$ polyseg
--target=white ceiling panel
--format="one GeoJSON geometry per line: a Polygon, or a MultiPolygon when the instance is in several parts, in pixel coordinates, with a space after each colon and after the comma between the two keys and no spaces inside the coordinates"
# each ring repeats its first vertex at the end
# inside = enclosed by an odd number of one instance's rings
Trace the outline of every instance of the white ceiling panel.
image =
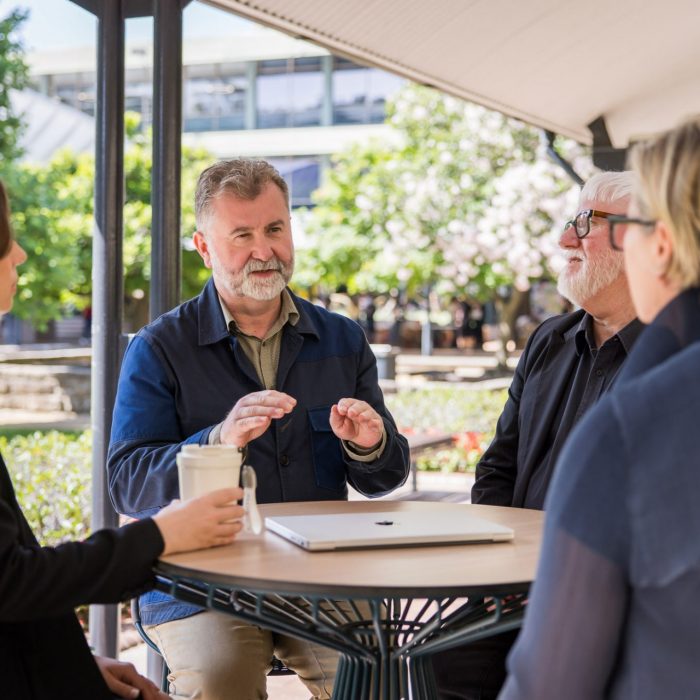
{"type": "Polygon", "coordinates": [[[700,112],[700,2],[691,0],[458,0],[205,0],[212,5],[319,44],[332,51],[393,72],[588,143],[592,139],[587,125],[599,116],[605,117],[614,146],[625,146],[628,141],[674,125],[681,117],[700,112]]]}

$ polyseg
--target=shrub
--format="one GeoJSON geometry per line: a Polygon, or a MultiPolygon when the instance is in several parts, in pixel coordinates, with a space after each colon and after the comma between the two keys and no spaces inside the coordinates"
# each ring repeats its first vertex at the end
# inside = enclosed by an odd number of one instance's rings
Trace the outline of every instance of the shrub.
{"type": "Polygon", "coordinates": [[[37,431],[28,435],[18,435],[9,438],[0,435],[0,448],[10,473],[21,508],[39,542],[43,545],[55,545],[68,540],[83,539],[89,535],[91,507],[91,432],[65,433],[56,431],[42,432],[37,431]]]}
{"type": "Polygon", "coordinates": [[[394,417],[401,432],[405,434],[438,432],[451,433],[454,437],[454,447],[439,450],[418,459],[417,465],[420,470],[449,472],[473,471],[481,456],[492,440],[497,420],[506,401],[507,391],[480,390],[462,386],[431,387],[405,391],[385,396],[387,406],[394,417]]]}

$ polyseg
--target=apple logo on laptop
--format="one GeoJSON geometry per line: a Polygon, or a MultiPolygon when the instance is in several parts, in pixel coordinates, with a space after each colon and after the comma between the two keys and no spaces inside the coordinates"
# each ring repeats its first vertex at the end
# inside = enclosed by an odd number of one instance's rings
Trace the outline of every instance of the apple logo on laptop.
{"type": "Polygon", "coordinates": [[[394,522],[389,520],[382,520],[384,521],[379,521],[375,522],[375,524],[383,526],[389,526],[394,524],[394,522]]]}

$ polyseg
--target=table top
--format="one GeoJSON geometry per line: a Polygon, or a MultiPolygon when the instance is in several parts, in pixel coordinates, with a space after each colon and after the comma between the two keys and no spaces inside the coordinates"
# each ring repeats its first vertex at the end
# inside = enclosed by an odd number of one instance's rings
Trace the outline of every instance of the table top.
{"type": "Polygon", "coordinates": [[[527,588],[534,578],[539,554],[544,516],[540,511],[492,506],[446,503],[399,501],[321,501],[269,504],[260,507],[262,516],[354,512],[418,511],[429,518],[432,512],[454,511],[455,519],[466,513],[514,528],[515,538],[510,542],[367,549],[324,552],[308,552],[272,532],[265,532],[261,535],[241,534],[232,545],[167,556],[160,560],[157,568],[162,574],[181,576],[205,582],[264,592],[357,596],[412,597],[516,592],[527,588]]]}

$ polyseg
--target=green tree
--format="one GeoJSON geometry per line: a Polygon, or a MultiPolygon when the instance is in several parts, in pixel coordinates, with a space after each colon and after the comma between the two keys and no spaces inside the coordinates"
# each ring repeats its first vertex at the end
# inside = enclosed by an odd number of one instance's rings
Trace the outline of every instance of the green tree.
{"type": "MultiPolygon", "coordinates": [[[[50,320],[62,317],[69,308],[82,309],[90,304],[94,191],[94,155],[88,154],[78,155],[70,151],[62,151],[46,166],[22,164],[8,171],[6,178],[12,204],[15,230],[30,259],[20,268],[20,280],[14,312],[21,318],[28,319],[42,329],[50,320]]],[[[125,153],[124,265],[125,318],[127,330],[134,330],[147,322],[150,280],[151,220],[151,133],[139,133],[139,116],[131,114],[126,119],[128,146],[125,153]]],[[[193,192],[198,174],[213,158],[205,150],[184,147],[182,155],[183,189],[181,218],[183,238],[183,299],[197,293],[208,275],[195,251],[188,249],[187,243],[194,228],[193,192]]]]}
{"type": "MultiPolygon", "coordinates": [[[[309,284],[318,280],[330,287],[344,282],[350,289],[383,292],[400,287],[414,294],[430,286],[443,293],[465,292],[479,298],[489,298],[500,285],[513,285],[524,290],[531,280],[546,276],[555,246],[557,225],[568,212],[578,191],[559,168],[545,159],[537,130],[500,114],[423,87],[408,86],[390,103],[388,120],[398,141],[395,145],[377,142],[352,148],[338,156],[315,197],[316,206],[306,217],[305,226],[311,245],[299,253],[299,281],[309,284]]],[[[562,140],[559,145],[570,156],[581,156],[576,144],[562,140]]]]}
{"type": "Polygon", "coordinates": [[[28,261],[19,268],[20,276],[17,297],[13,311],[18,317],[31,320],[38,328],[45,328],[49,321],[63,317],[69,307],[80,309],[89,304],[91,285],[91,248],[94,177],[94,158],[90,155],[77,155],[67,151],[57,155],[48,166],[21,164],[5,174],[13,212],[13,225],[18,238],[28,254],[28,261]]]}
{"type": "Polygon", "coordinates": [[[5,171],[5,166],[20,155],[19,141],[22,125],[19,116],[15,114],[12,108],[11,95],[12,90],[22,90],[28,83],[28,68],[24,58],[24,51],[22,43],[17,34],[19,28],[27,17],[27,11],[15,10],[0,20],[0,174],[5,171]]]}
{"type": "MultiPolygon", "coordinates": [[[[150,263],[151,241],[151,201],[152,142],[150,130],[144,133],[139,130],[138,114],[127,115],[126,125],[130,145],[125,154],[126,198],[124,213],[125,236],[124,243],[124,281],[126,306],[125,311],[128,330],[136,330],[148,321],[148,303],[151,275],[150,263]]],[[[204,149],[182,146],[181,204],[182,269],[181,278],[181,299],[187,299],[199,293],[210,272],[204,267],[198,254],[191,245],[191,236],[195,229],[194,204],[194,191],[199,173],[213,161],[214,157],[204,149]]]]}

